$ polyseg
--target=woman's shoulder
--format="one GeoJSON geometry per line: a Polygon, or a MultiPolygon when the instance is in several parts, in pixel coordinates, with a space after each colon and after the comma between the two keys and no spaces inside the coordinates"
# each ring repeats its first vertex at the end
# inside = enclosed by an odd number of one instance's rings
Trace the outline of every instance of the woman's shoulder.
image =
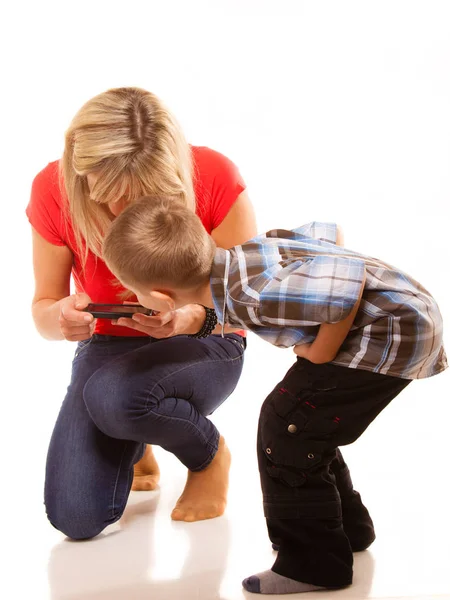
{"type": "Polygon", "coordinates": [[[191,146],[192,156],[196,174],[207,178],[220,176],[221,174],[226,175],[238,173],[237,167],[232,160],[222,153],[207,146],[191,146]]]}
{"type": "Polygon", "coordinates": [[[236,198],[235,191],[239,193],[246,187],[238,168],[233,161],[222,153],[205,146],[191,146],[193,162],[193,172],[194,184],[198,193],[201,190],[207,190],[213,198],[218,195],[222,195],[225,190],[231,193],[234,202],[236,198]]]}
{"type": "Polygon", "coordinates": [[[38,193],[42,196],[48,195],[49,193],[56,199],[61,196],[60,189],[60,181],[59,166],[60,160],[49,162],[41,171],[38,172],[33,181],[33,191],[38,193]]]}
{"type": "Polygon", "coordinates": [[[26,211],[29,222],[40,235],[49,242],[55,245],[68,245],[68,222],[65,221],[60,188],[59,167],[59,161],[55,161],[50,163],[39,172],[33,180],[30,198],[26,211]]]}
{"type": "Polygon", "coordinates": [[[246,187],[237,167],[230,159],[220,152],[204,146],[191,146],[193,158],[193,175],[194,185],[197,202],[197,211],[209,233],[219,226],[240,194],[246,187]]]}

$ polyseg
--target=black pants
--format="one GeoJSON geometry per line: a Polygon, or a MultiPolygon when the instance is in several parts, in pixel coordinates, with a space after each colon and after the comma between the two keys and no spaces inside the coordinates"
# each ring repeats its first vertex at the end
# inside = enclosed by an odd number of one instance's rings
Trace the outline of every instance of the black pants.
{"type": "Polygon", "coordinates": [[[353,443],[377,416],[408,384],[409,380],[329,364],[317,365],[299,357],[296,362],[262,405],[258,431],[258,458],[266,520],[271,541],[280,546],[278,556],[272,568],[274,572],[299,581],[327,587],[339,587],[349,585],[352,581],[353,551],[364,549],[374,538],[373,525],[368,512],[353,487],[349,472],[338,447],[353,443]]]}

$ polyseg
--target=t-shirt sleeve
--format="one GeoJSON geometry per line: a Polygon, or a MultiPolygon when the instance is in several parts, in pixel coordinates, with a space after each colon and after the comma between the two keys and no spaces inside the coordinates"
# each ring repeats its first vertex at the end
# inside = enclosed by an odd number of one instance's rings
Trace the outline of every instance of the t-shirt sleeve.
{"type": "Polygon", "coordinates": [[[314,221],[292,230],[295,232],[308,237],[315,239],[320,240],[331,243],[336,245],[338,229],[337,224],[333,223],[322,222],[314,221]]]}
{"type": "Polygon", "coordinates": [[[37,175],[32,183],[31,196],[26,210],[26,214],[31,225],[45,240],[54,245],[62,246],[67,244],[62,235],[62,215],[60,203],[58,201],[59,188],[57,182],[58,172],[56,163],[51,163],[37,175]]]}
{"type": "Polygon", "coordinates": [[[323,256],[319,255],[303,263],[295,269],[287,269],[287,274],[280,273],[265,286],[260,293],[258,312],[258,317],[263,325],[280,326],[306,326],[319,325],[323,323],[336,323],[343,320],[348,316],[358,299],[364,279],[365,271],[365,263],[362,259],[337,256],[323,256]]]}
{"type": "Polygon", "coordinates": [[[212,177],[211,196],[211,224],[212,230],[218,227],[228,213],[232,206],[246,186],[242,177],[236,165],[229,159],[221,153],[208,149],[208,168],[212,177]]]}

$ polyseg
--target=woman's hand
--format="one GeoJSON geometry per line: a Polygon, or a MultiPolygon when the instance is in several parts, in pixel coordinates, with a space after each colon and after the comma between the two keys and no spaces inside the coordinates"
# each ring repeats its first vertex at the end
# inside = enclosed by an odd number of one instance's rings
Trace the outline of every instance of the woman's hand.
{"type": "Polygon", "coordinates": [[[132,318],[121,318],[113,322],[113,324],[130,328],[158,339],[162,339],[184,334],[195,334],[201,329],[205,319],[205,309],[201,306],[196,304],[192,304],[173,311],[161,312],[156,315],[149,316],[138,313],[134,314],[132,318]]]}
{"type": "Polygon", "coordinates": [[[83,311],[91,301],[87,294],[82,293],[69,296],[60,301],[60,305],[59,324],[61,332],[65,339],[69,341],[80,341],[88,339],[92,337],[95,327],[96,321],[91,314],[83,311]]]}

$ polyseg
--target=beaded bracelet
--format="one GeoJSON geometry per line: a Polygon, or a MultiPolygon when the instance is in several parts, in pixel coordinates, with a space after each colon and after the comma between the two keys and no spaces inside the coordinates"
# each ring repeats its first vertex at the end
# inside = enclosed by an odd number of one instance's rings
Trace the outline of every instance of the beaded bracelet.
{"type": "Polygon", "coordinates": [[[200,330],[195,334],[190,334],[190,337],[197,338],[205,338],[209,336],[215,328],[218,322],[217,316],[215,310],[202,305],[205,310],[206,314],[205,320],[200,330]]]}

